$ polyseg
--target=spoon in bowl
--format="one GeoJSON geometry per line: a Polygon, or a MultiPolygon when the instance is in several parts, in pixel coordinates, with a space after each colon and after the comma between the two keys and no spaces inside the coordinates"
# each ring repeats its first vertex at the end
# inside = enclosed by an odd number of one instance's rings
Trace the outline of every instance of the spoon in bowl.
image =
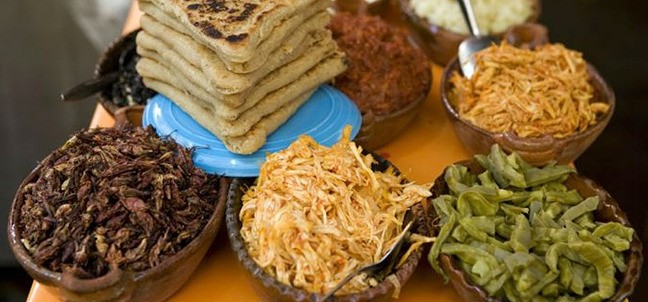
{"type": "Polygon", "coordinates": [[[460,3],[462,13],[472,36],[461,42],[458,51],[458,56],[461,69],[463,74],[466,78],[470,79],[474,73],[476,68],[476,60],[474,55],[478,52],[488,47],[494,43],[499,43],[498,39],[494,37],[482,35],[478,27],[470,0],[459,0],[459,5],[460,3]]]}
{"type": "Polygon", "coordinates": [[[125,49],[120,54],[118,62],[118,70],[107,73],[95,78],[87,80],[68,90],[62,93],[60,97],[62,101],[71,101],[82,100],[112,86],[117,82],[124,71],[127,64],[133,60],[135,56],[137,56],[135,43],[126,45],[125,49]]]}
{"type": "Polygon", "coordinates": [[[414,221],[410,221],[404,228],[395,242],[382,258],[377,262],[362,267],[348,275],[332,289],[327,292],[325,296],[318,300],[320,302],[326,301],[330,298],[347,283],[352,279],[365,271],[370,276],[374,276],[381,272],[390,271],[398,260],[399,253],[406,240],[409,238],[410,230],[414,221]]]}

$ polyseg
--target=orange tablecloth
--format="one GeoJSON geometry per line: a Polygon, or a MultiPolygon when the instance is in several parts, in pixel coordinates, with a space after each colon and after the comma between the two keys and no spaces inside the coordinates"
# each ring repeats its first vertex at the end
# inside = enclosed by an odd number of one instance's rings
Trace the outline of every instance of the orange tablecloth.
{"type": "MultiPolygon", "coordinates": [[[[454,134],[448,119],[443,112],[439,96],[439,84],[441,68],[432,65],[433,79],[432,93],[420,109],[417,117],[398,138],[377,152],[389,159],[410,179],[420,183],[431,183],[442,171],[444,167],[456,161],[468,158],[469,154],[460,144],[454,134]]],[[[226,238],[226,229],[223,224],[215,242],[198,268],[184,286],[169,299],[173,301],[257,301],[258,299],[245,275],[243,269],[239,266],[226,238]]],[[[451,286],[442,282],[441,277],[434,272],[424,258],[415,273],[402,290],[400,298],[396,301],[404,302],[411,301],[456,301],[460,299],[451,286]]],[[[47,287],[34,281],[27,301],[41,302],[58,301],[57,297],[48,291],[47,287]]],[[[91,126],[110,127],[114,121],[102,107],[98,106],[91,121],[91,126]]],[[[125,26],[125,33],[138,26],[139,11],[134,7],[125,26]]]]}

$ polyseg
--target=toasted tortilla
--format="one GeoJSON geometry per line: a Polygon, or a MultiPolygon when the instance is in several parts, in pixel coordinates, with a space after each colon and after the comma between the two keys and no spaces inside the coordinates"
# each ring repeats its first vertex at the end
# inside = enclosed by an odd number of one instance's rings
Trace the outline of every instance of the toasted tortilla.
{"type": "Polygon", "coordinates": [[[214,124],[212,119],[213,113],[211,109],[201,106],[189,95],[166,83],[149,78],[143,79],[145,85],[157,91],[174,100],[183,99],[178,104],[185,112],[191,116],[201,125],[206,129],[216,135],[231,152],[239,154],[249,154],[253,153],[263,146],[268,136],[282,124],[309,98],[313,91],[308,91],[279,109],[265,117],[256,124],[246,133],[240,136],[227,136],[220,134],[220,128],[214,124]]]}
{"type": "MultiPolygon", "coordinates": [[[[299,58],[274,71],[248,89],[238,94],[228,95],[209,92],[200,80],[205,77],[199,69],[185,61],[172,61],[161,55],[156,51],[144,48],[144,43],[138,45],[137,51],[144,58],[148,58],[161,64],[167,69],[160,69],[154,64],[149,64],[149,69],[142,72],[150,73],[151,77],[156,77],[166,81],[178,87],[182,87],[190,91],[196,96],[213,104],[217,110],[220,117],[227,120],[237,119],[241,113],[256,105],[264,97],[274,91],[289,85],[297,85],[302,76],[318,64],[333,54],[335,47],[331,39],[321,40],[307,49],[299,58]]],[[[140,33],[140,38],[146,37],[146,33],[140,33]]]]}
{"type": "MultiPolygon", "coordinates": [[[[244,135],[248,131],[265,116],[274,112],[306,91],[312,90],[346,70],[346,63],[341,53],[334,53],[301,76],[295,81],[283,87],[268,94],[252,107],[239,114],[238,118],[231,120],[224,119],[215,112],[217,108],[212,100],[205,100],[197,97],[191,89],[177,84],[181,82],[175,77],[170,69],[161,63],[145,57],[141,58],[136,67],[143,78],[166,84],[165,91],[156,90],[169,97],[182,108],[196,106],[204,107],[203,111],[208,111],[210,126],[203,125],[219,137],[244,135]]],[[[190,107],[187,112],[198,121],[198,117],[194,116],[190,107]]],[[[149,87],[155,90],[157,87],[149,87]]]]}
{"type": "Polygon", "coordinates": [[[210,48],[225,62],[235,62],[241,64],[255,60],[253,66],[258,68],[266,59],[269,53],[281,45],[283,40],[290,35],[309,18],[317,13],[321,13],[330,6],[329,0],[256,0],[234,1],[182,0],[139,0],[141,10],[156,17],[160,21],[178,31],[187,33],[202,44],[210,48]]]}
{"type": "MultiPolygon", "coordinates": [[[[197,68],[185,67],[180,68],[167,60],[156,52],[138,46],[138,52],[142,57],[139,63],[140,75],[158,79],[188,91],[198,99],[204,102],[206,106],[210,106],[214,108],[216,116],[225,120],[233,121],[239,118],[243,113],[257,105],[268,95],[285,87],[297,87],[314,78],[301,76],[322,61],[311,61],[307,64],[299,64],[295,61],[278,71],[276,76],[260,81],[258,85],[240,94],[234,95],[220,95],[210,93],[186,75],[187,72],[201,76],[197,68]],[[241,106],[231,106],[232,101],[241,106]]],[[[324,60],[334,52],[323,48],[315,47],[313,51],[303,54],[324,60]]]]}
{"type": "Polygon", "coordinates": [[[281,76],[292,75],[293,79],[307,70],[320,60],[334,51],[335,45],[328,30],[320,29],[304,34],[297,38],[295,46],[288,45],[282,46],[275,56],[271,56],[264,67],[250,73],[242,74],[233,73],[226,69],[223,62],[210,50],[197,43],[190,37],[172,30],[150,17],[145,15],[142,19],[142,31],[138,34],[137,43],[139,48],[155,51],[194,82],[215,96],[234,95],[228,100],[223,100],[231,106],[240,106],[241,102],[237,100],[245,97],[250,94],[245,92],[254,86],[258,89],[272,80],[286,83],[287,81],[281,81],[281,76]],[[285,70],[289,65],[292,70],[285,70]]]}

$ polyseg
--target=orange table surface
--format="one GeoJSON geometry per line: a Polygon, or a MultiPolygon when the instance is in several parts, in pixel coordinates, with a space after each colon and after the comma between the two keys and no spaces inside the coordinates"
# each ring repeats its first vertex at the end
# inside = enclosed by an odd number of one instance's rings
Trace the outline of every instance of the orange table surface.
{"type": "MultiPolygon", "coordinates": [[[[443,111],[439,97],[440,67],[432,65],[433,85],[430,96],[420,109],[416,118],[403,132],[400,136],[389,144],[378,150],[378,153],[384,156],[396,165],[410,179],[420,183],[431,183],[447,165],[460,160],[469,158],[469,154],[461,145],[455,136],[449,121],[443,111]]],[[[185,285],[168,300],[173,301],[255,301],[259,300],[245,274],[236,259],[227,240],[224,222],[215,241],[200,265],[185,285]]],[[[400,297],[397,301],[403,302],[412,301],[456,301],[461,300],[450,284],[444,284],[440,276],[433,271],[424,257],[414,274],[402,289],[400,297]]],[[[27,300],[37,302],[60,301],[57,297],[48,290],[47,286],[34,281],[27,300]]],[[[100,106],[98,105],[91,122],[91,127],[111,127],[115,120],[100,106]]],[[[134,5],[125,27],[125,33],[137,27],[140,13],[134,5]]]]}

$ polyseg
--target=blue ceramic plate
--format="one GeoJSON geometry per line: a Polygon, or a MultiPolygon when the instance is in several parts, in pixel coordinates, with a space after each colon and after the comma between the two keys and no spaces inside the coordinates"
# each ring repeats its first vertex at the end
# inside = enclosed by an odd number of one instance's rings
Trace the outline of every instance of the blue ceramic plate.
{"type": "Polygon", "coordinates": [[[267,153],[272,153],[285,149],[302,134],[310,135],[319,143],[326,146],[330,146],[337,142],[345,125],[352,125],[352,139],[356,136],[360,128],[362,117],[354,103],[338,90],[326,84],[318,88],[306,103],[300,107],[290,119],[268,137],[264,146],[255,153],[248,155],[235,154],[227,150],[222,142],[215,136],[201,126],[168,98],[159,94],[150,99],[143,113],[143,126],[153,125],[160,136],[169,136],[186,148],[195,148],[193,159],[195,165],[208,173],[234,177],[258,177],[260,165],[264,162],[267,153]]]}

